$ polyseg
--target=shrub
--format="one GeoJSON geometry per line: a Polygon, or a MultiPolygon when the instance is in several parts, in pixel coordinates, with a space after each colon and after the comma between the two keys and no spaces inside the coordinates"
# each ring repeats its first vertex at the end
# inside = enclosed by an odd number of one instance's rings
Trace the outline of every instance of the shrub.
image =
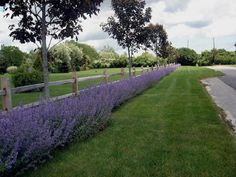
{"type": "Polygon", "coordinates": [[[114,60],[118,60],[119,56],[115,51],[114,49],[108,46],[105,46],[107,47],[103,47],[105,48],[101,50],[99,54],[99,58],[98,62],[102,64],[100,65],[103,67],[110,67],[112,62],[114,62],[114,60]]]}
{"type": "MultiPolygon", "coordinates": [[[[30,57],[33,62],[33,68],[36,70],[43,72],[43,64],[40,51],[34,51],[36,52],[31,52],[30,55],[30,57]]],[[[49,62],[49,66],[47,67],[49,67],[49,71],[51,71],[51,65],[49,62]]]]}
{"type": "Polygon", "coordinates": [[[7,72],[10,74],[14,74],[17,70],[18,67],[16,66],[11,66],[7,68],[7,72]]]}
{"type": "MultiPolygon", "coordinates": [[[[43,76],[42,72],[36,70],[28,71],[27,71],[20,69],[16,71],[12,76],[12,81],[15,87],[23,86],[27,85],[31,85],[41,83],[43,82],[43,76]]],[[[30,68],[29,70],[31,70],[30,68]]]]}
{"type": "Polygon", "coordinates": [[[68,73],[70,71],[70,67],[69,64],[65,61],[61,62],[63,63],[58,64],[57,69],[58,72],[61,73],[68,73]]]}
{"type": "Polygon", "coordinates": [[[198,64],[202,66],[218,64],[236,64],[236,53],[231,51],[227,51],[224,49],[214,49],[210,51],[203,51],[200,56],[198,62],[198,64]]]}
{"type": "Polygon", "coordinates": [[[0,51],[0,73],[5,73],[7,71],[7,67],[12,66],[20,66],[21,64],[25,59],[25,55],[18,47],[12,46],[6,46],[2,45],[0,51]]]}
{"type": "Polygon", "coordinates": [[[180,63],[182,65],[186,65],[195,66],[197,62],[198,58],[198,54],[193,50],[188,48],[180,48],[179,50],[178,48],[179,57],[178,55],[177,62],[180,63]]]}
{"type": "Polygon", "coordinates": [[[110,67],[112,68],[116,68],[127,67],[128,63],[128,58],[126,54],[122,54],[124,55],[120,55],[119,57],[112,61],[110,67]]]}
{"type": "Polygon", "coordinates": [[[81,139],[87,138],[104,129],[107,125],[111,111],[125,101],[131,98],[159,81],[159,79],[173,71],[177,67],[173,66],[167,68],[145,74],[141,76],[123,80],[109,84],[102,85],[81,91],[80,95],[76,97],[70,97],[60,101],[43,103],[36,107],[24,109],[24,108],[15,109],[8,113],[0,113],[0,176],[6,176],[13,175],[22,170],[36,165],[46,159],[49,158],[51,153],[55,148],[62,147],[71,142],[76,138],[81,139]]]}
{"type": "Polygon", "coordinates": [[[87,69],[91,62],[91,61],[90,57],[83,52],[83,49],[79,48],[76,42],[68,41],[65,42],[52,48],[49,53],[50,67],[50,71],[55,72],[66,73],[74,69],[78,71],[87,69]]]}
{"type": "Polygon", "coordinates": [[[49,53],[50,53],[50,60],[52,65],[55,66],[57,72],[64,73],[66,73],[70,71],[71,64],[70,66],[71,60],[71,50],[69,46],[65,43],[63,43],[59,45],[52,48],[49,53]]]}
{"type": "Polygon", "coordinates": [[[67,43],[71,43],[75,45],[81,49],[82,49],[82,50],[84,54],[84,55],[88,56],[91,60],[92,61],[98,60],[99,59],[99,55],[95,48],[91,46],[86,44],[80,43],[73,41],[67,41],[67,43]]]}
{"type": "Polygon", "coordinates": [[[112,61],[110,65],[110,68],[116,68],[127,67],[127,63],[128,65],[127,60],[123,60],[117,59],[113,61],[112,61]]]}
{"type": "Polygon", "coordinates": [[[137,67],[146,66],[150,66],[154,65],[158,63],[158,59],[153,55],[147,52],[143,52],[145,53],[141,53],[143,54],[133,59],[133,66],[137,67]]]}
{"type": "Polygon", "coordinates": [[[92,68],[96,69],[101,68],[105,68],[105,66],[102,66],[101,61],[100,63],[97,59],[96,61],[94,61],[91,65],[92,68]]]}
{"type": "Polygon", "coordinates": [[[236,64],[236,53],[234,52],[230,52],[223,49],[217,49],[219,50],[215,50],[215,57],[214,64],[236,64]]]}

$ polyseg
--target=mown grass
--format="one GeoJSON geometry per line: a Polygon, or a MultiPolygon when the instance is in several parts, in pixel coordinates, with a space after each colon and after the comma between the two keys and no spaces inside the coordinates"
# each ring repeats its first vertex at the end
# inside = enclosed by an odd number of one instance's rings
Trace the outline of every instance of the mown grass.
{"type": "MultiPolygon", "coordinates": [[[[13,106],[17,106],[26,104],[34,102],[41,100],[43,96],[43,92],[26,92],[28,93],[13,94],[12,98],[13,104],[13,106]]],[[[71,84],[66,84],[68,85],[56,86],[51,86],[50,89],[50,97],[55,97],[71,93],[72,92],[72,88],[71,84]]],[[[104,70],[105,69],[92,69],[94,70],[82,71],[77,73],[78,77],[83,77],[90,76],[99,75],[103,74],[104,70]]],[[[91,80],[87,81],[79,82],[79,88],[80,90],[86,88],[96,85],[100,84],[105,81],[102,79],[97,79],[95,80],[91,80]]],[[[50,74],[50,81],[56,81],[69,79],[73,78],[71,73],[58,73],[56,74],[50,74]]],[[[108,69],[108,74],[120,73],[122,71],[118,68],[111,68],[113,69],[108,69]]],[[[112,81],[121,79],[121,76],[113,76],[109,78],[109,81],[112,81]]],[[[1,101],[0,104],[0,110],[2,106],[2,105],[1,101]]],[[[5,75],[4,77],[10,77],[9,75],[5,75]]],[[[138,75],[141,72],[137,72],[138,75]]],[[[128,74],[126,74],[126,77],[128,77],[128,74]]],[[[125,70],[128,71],[128,69],[125,70]]]]}
{"type": "Polygon", "coordinates": [[[41,166],[35,171],[30,171],[23,177],[114,177],[201,177],[236,177],[236,144],[234,138],[229,132],[226,125],[218,116],[219,112],[202,85],[199,82],[200,79],[218,75],[214,71],[206,68],[182,67],[177,71],[164,79],[157,85],[123,105],[112,114],[110,126],[95,137],[82,142],[77,142],[68,147],[64,151],[59,151],[54,154],[55,158],[49,162],[41,166]]]}

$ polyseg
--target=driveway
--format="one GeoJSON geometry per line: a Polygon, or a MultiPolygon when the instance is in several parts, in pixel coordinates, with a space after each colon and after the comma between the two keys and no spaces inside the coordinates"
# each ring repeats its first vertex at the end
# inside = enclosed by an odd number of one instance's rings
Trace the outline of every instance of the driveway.
{"type": "Polygon", "coordinates": [[[211,78],[203,80],[202,79],[202,83],[206,86],[207,90],[215,102],[219,107],[223,109],[226,114],[226,120],[231,126],[234,130],[236,133],[236,67],[220,66],[211,66],[213,67],[208,67],[208,68],[223,72],[225,76],[217,78],[211,78]]]}
{"type": "Polygon", "coordinates": [[[219,78],[221,80],[228,85],[236,90],[236,67],[226,66],[212,66],[207,68],[213,69],[219,71],[220,71],[225,74],[224,76],[219,78]]]}

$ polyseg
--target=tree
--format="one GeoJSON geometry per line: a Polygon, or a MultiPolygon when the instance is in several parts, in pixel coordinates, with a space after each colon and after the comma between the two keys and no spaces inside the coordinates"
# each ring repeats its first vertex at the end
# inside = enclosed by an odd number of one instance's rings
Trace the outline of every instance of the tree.
{"type": "Polygon", "coordinates": [[[52,39],[62,40],[69,37],[73,38],[78,36],[82,30],[81,23],[81,19],[86,19],[87,15],[91,17],[92,14],[97,14],[99,7],[103,0],[69,0],[65,1],[45,0],[26,0],[22,1],[10,0],[6,0],[1,3],[1,5],[6,5],[5,9],[9,8],[12,13],[7,13],[6,16],[11,16],[11,18],[16,18],[20,20],[17,26],[11,24],[8,28],[12,31],[10,35],[13,39],[18,40],[22,43],[32,42],[37,44],[41,47],[43,62],[44,76],[44,80],[45,86],[44,88],[45,98],[49,98],[49,89],[48,84],[49,80],[48,75],[48,50],[50,47],[52,39]],[[50,36],[50,41],[48,44],[47,39],[50,36]]]}
{"type": "Polygon", "coordinates": [[[5,4],[10,0],[1,0],[0,2],[0,6],[5,6],[5,4]]]}
{"type": "Polygon", "coordinates": [[[80,43],[77,42],[72,40],[73,41],[68,41],[71,43],[72,43],[82,49],[84,54],[88,56],[92,61],[98,60],[99,59],[99,55],[95,48],[91,46],[86,44],[80,43]]]}
{"type": "Polygon", "coordinates": [[[151,16],[151,8],[145,8],[146,3],[142,0],[112,0],[112,7],[114,11],[115,15],[108,18],[107,23],[105,23],[101,24],[103,30],[108,33],[111,37],[117,40],[118,44],[124,48],[127,48],[128,52],[129,68],[129,75],[131,76],[132,61],[131,58],[132,55],[141,44],[143,44],[146,39],[147,38],[143,37],[143,33],[146,23],[150,22],[151,16]]]}
{"type": "Polygon", "coordinates": [[[98,61],[101,63],[102,67],[110,67],[111,63],[116,60],[119,56],[112,47],[106,46],[100,51],[99,56],[100,56],[98,61]]]}
{"type": "Polygon", "coordinates": [[[163,25],[158,24],[154,25],[155,24],[149,24],[148,28],[147,26],[146,29],[146,35],[148,39],[146,45],[146,47],[150,49],[155,53],[156,57],[158,57],[167,58],[169,54],[168,49],[168,48],[170,45],[170,43],[168,41],[168,37],[167,33],[164,28],[163,25]]]}
{"type": "Polygon", "coordinates": [[[198,59],[198,55],[194,50],[187,48],[181,48],[177,50],[179,54],[178,59],[177,57],[177,62],[181,64],[182,65],[188,65],[192,66],[196,65],[198,59]]]}
{"type": "Polygon", "coordinates": [[[25,58],[25,54],[17,47],[13,46],[6,46],[2,45],[1,48],[0,53],[0,62],[1,64],[0,69],[0,73],[5,73],[7,68],[7,67],[12,66],[20,66],[25,58]]]}
{"type": "Polygon", "coordinates": [[[138,67],[145,66],[152,66],[156,64],[157,64],[159,59],[154,56],[153,54],[146,52],[143,53],[139,56],[135,57],[133,62],[134,66],[138,67]]]}
{"type": "Polygon", "coordinates": [[[197,63],[199,64],[197,65],[204,66],[208,66],[213,64],[213,56],[212,51],[208,51],[206,50],[202,52],[197,63]]]}
{"type": "Polygon", "coordinates": [[[124,53],[120,55],[119,54],[118,58],[117,58],[111,62],[110,67],[113,68],[122,68],[127,67],[128,62],[128,58],[126,53],[124,53]]]}
{"type": "Polygon", "coordinates": [[[81,68],[86,69],[90,63],[90,58],[86,55],[83,53],[83,49],[79,48],[76,44],[69,41],[67,41],[65,42],[53,47],[49,52],[50,66],[53,72],[64,72],[75,71],[75,70],[79,71],[81,68]]]}
{"type": "Polygon", "coordinates": [[[168,54],[167,61],[170,63],[177,63],[177,60],[179,56],[178,50],[170,44],[167,48],[168,54]]]}

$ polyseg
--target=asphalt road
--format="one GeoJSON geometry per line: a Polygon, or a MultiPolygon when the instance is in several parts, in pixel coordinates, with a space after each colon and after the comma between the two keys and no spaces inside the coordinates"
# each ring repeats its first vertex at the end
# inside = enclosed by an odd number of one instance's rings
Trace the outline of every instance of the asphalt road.
{"type": "Polygon", "coordinates": [[[235,89],[236,91],[236,67],[224,66],[211,66],[213,67],[209,67],[209,68],[220,71],[225,74],[224,76],[219,78],[221,80],[226,84],[235,89]]]}

